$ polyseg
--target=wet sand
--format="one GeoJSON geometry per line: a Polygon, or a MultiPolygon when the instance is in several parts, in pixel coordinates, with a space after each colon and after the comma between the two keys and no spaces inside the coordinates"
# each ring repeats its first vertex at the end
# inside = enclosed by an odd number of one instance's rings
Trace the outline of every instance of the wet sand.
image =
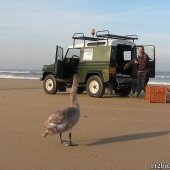
{"type": "MultiPolygon", "coordinates": [[[[58,135],[51,136],[46,138],[40,136],[43,130],[43,123],[47,118],[50,115],[60,108],[69,106],[69,93],[60,93],[56,95],[49,95],[45,94],[42,88],[42,82],[35,80],[26,80],[0,79],[0,155],[0,170],[52,170],[56,169],[61,170],[110,170],[144,170],[150,169],[151,163],[170,163],[170,102],[165,104],[157,103],[149,103],[142,99],[125,98],[106,96],[102,98],[92,98],[85,94],[78,95],[81,109],[81,115],[80,120],[73,130],[73,142],[79,145],[72,147],[66,147],[60,144],[58,135]]],[[[68,138],[67,132],[63,138],[68,138]]]]}

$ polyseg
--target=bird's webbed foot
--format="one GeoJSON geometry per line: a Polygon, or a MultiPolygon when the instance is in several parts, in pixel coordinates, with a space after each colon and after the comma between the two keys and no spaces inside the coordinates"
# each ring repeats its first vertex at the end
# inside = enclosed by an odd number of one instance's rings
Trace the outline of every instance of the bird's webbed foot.
{"type": "Polygon", "coordinates": [[[73,142],[68,142],[63,145],[67,146],[75,146],[71,143],[73,142]]]}

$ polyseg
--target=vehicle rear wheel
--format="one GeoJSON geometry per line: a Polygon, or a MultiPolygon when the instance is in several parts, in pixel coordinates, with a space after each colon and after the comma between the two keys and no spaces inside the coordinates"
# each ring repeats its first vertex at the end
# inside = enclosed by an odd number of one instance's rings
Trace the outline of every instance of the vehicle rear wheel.
{"type": "Polygon", "coordinates": [[[121,96],[128,96],[131,92],[131,87],[129,86],[123,89],[114,89],[114,90],[116,94],[116,95],[121,96]]]}
{"type": "Polygon", "coordinates": [[[87,80],[86,87],[87,93],[92,97],[98,97],[98,98],[103,96],[105,90],[105,86],[100,77],[95,75],[96,76],[92,76],[87,80]]]}
{"type": "Polygon", "coordinates": [[[44,90],[47,94],[56,94],[58,90],[59,85],[57,81],[55,79],[53,75],[47,75],[44,80],[43,82],[43,86],[44,90]]]}

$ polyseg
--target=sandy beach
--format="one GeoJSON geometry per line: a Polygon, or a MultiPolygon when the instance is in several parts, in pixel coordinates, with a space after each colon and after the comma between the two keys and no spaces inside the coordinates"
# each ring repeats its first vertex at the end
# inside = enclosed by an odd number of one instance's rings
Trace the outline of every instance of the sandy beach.
{"type": "MultiPolygon", "coordinates": [[[[89,170],[145,170],[150,169],[151,163],[170,163],[170,102],[165,104],[157,103],[149,103],[142,99],[124,98],[113,96],[105,96],[102,98],[92,98],[85,94],[78,95],[81,109],[81,115],[80,120],[73,130],[73,142],[79,145],[72,147],[66,147],[60,144],[58,135],[51,136],[47,138],[42,138],[41,134],[43,130],[43,123],[47,118],[50,115],[60,108],[69,106],[69,93],[60,93],[56,95],[46,95],[42,88],[42,83],[38,80],[27,80],[5,79],[0,79],[0,155],[0,170],[89,170]]],[[[63,138],[68,138],[67,132],[63,138]]]]}

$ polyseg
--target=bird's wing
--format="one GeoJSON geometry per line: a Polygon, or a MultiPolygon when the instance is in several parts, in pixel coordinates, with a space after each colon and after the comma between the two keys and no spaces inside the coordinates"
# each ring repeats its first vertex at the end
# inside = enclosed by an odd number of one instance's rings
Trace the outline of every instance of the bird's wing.
{"type": "Polygon", "coordinates": [[[62,109],[61,113],[60,111],[60,116],[62,117],[62,121],[68,121],[72,118],[73,118],[78,109],[73,107],[69,107],[69,108],[62,109]]]}
{"type": "Polygon", "coordinates": [[[57,124],[61,124],[63,122],[67,122],[70,118],[74,116],[74,115],[77,110],[77,108],[71,107],[67,108],[63,108],[57,111],[52,115],[51,115],[45,123],[45,124],[52,123],[57,124]]]}

